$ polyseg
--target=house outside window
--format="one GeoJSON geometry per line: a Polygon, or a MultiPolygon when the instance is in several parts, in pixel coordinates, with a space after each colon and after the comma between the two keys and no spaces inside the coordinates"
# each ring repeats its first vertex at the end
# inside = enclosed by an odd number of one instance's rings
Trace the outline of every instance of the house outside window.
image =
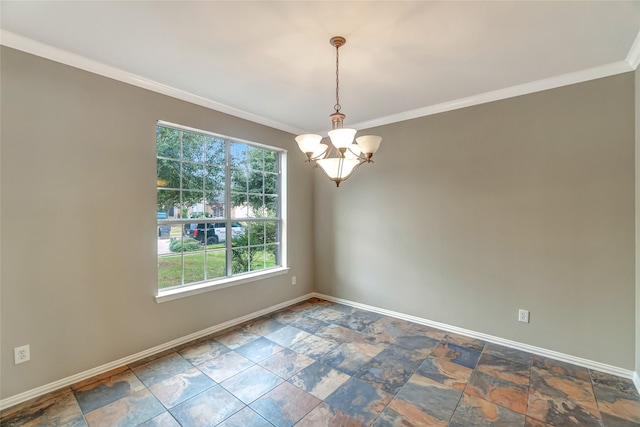
{"type": "Polygon", "coordinates": [[[156,130],[157,160],[157,185],[158,285],[159,293],[204,285],[226,284],[249,275],[256,276],[284,266],[283,231],[283,168],[286,152],[280,149],[159,121],[156,130]]]}

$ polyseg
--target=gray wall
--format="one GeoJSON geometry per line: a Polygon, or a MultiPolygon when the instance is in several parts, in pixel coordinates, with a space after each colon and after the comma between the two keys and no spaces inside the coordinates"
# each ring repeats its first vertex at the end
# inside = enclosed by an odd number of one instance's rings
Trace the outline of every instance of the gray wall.
{"type": "Polygon", "coordinates": [[[312,175],[299,156],[292,135],[3,47],[1,66],[1,192],[2,198],[1,249],[1,395],[2,399],[136,353],[223,322],[305,294],[313,290],[312,223],[312,175]],[[154,301],[156,288],[155,159],[155,122],[159,119],[289,149],[289,249],[291,274],[160,304],[154,301]],[[26,344],[31,346],[31,362],[13,365],[13,347],[26,344]],[[297,275],[297,286],[291,286],[291,275],[297,275]]]}
{"type": "Polygon", "coordinates": [[[315,238],[316,289],[320,292],[632,370],[635,364],[634,145],[634,73],[625,74],[371,129],[370,133],[383,136],[383,145],[372,166],[364,166],[339,188],[317,173],[314,193],[316,209],[315,238]],[[518,308],[531,310],[531,324],[517,323],[518,308]]]}

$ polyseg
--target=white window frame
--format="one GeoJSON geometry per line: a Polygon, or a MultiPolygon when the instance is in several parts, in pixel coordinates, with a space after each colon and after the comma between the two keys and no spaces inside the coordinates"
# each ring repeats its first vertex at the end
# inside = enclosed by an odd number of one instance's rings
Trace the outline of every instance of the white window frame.
{"type": "MultiPolygon", "coordinates": [[[[169,301],[229,287],[266,279],[288,273],[287,244],[287,150],[280,148],[227,136],[164,121],[159,120],[155,125],[192,133],[223,139],[228,148],[230,142],[239,143],[275,152],[279,157],[279,171],[280,179],[279,186],[280,214],[278,218],[231,218],[230,213],[231,206],[230,199],[231,189],[230,166],[230,155],[227,148],[225,171],[225,219],[214,219],[212,222],[220,222],[253,221],[280,221],[280,265],[272,268],[222,277],[206,281],[193,283],[167,289],[160,289],[157,277],[158,270],[156,267],[156,282],[157,294],[155,298],[158,303],[169,301]]],[[[157,226],[164,225],[187,224],[195,220],[175,219],[160,220],[156,219],[157,226]]],[[[230,243],[232,239],[226,239],[228,253],[231,249],[230,243]]],[[[227,255],[227,263],[230,259],[230,254],[227,255]]],[[[226,235],[231,235],[229,228],[226,235]]]]}

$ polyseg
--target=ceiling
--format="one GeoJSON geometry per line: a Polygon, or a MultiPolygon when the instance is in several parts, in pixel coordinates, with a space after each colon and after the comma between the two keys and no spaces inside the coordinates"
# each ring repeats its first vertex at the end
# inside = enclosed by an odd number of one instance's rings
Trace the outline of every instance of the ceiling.
{"type": "Polygon", "coordinates": [[[331,36],[343,35],[348,41],[340,50],[340,99],[346,127],[364,128],[633,70],[640,61],[640,1],[495,1],[442,2],[428,1],[108,1],[0,1],[2,44],[294,133],[328,131],[335,101],[335,49],[328,43],[331,36]]]}

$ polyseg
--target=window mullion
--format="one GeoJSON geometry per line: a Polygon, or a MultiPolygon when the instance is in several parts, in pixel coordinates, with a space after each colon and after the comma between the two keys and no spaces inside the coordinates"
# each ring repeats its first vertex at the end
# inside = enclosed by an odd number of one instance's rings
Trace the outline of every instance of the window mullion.
{"type": "Polygon", "coordinates": [[[225,230],[226,236],[225,240],[226,254],[226,276],[228,277],[232,276],[232,237],[230,228],[231,210],[231,154],[230,141],[225,139],[225,230]]]}

